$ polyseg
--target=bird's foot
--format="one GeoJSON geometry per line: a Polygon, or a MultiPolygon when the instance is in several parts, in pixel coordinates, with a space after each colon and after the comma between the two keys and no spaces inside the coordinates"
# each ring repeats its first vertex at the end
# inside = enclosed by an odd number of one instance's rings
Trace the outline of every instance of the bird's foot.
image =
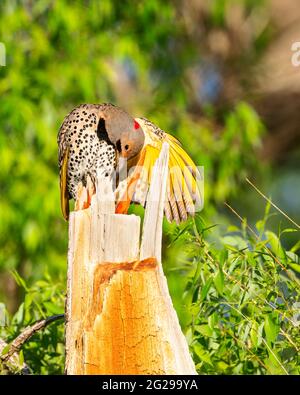
{"type": "Polygon", "coordinates": [[[82,182],[79,183],[77,189],[77,198],[75,204],[75,211],[77,211],[85,209],[91,206],[91,201],[92,197],[95,193],[95,187],[89,175],[88,174],[87,179],[86,186],[84,186],[82,182]]]}

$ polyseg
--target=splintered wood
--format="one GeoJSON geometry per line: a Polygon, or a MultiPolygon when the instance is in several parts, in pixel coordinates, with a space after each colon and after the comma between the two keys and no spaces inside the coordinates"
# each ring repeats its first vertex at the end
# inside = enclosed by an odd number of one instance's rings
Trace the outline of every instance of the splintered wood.
{"type": "Polygon", "coordinates": [[[153,178],[149,193],[144,222],[142,239],[140,248],[140,218],[134,215],[124,215],[114,214],[114,196],[106,181],[98,179],[97,195],[93,196],[90,208],[71,213],[69,228],[68,281],[66,311],[67,320],[66,333],[66,374],[197,374],[169,294],[166,279],[161,268],[161,245],[162,223],[166,184],[168,157],[168,147],[166,143],[155,166],[153,178]],[[99,195],[100,190],[105,191],[105,199],[99,195]]]}

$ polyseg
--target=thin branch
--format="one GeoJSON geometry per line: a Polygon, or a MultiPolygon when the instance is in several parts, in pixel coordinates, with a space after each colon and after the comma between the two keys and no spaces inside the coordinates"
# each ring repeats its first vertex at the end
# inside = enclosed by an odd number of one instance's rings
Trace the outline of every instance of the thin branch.
{"type": "Polygon", "coordinates": [[[10,345],[9,349],[6,354],[0,356],[1,361],[5,363],[14,354],[19,352],[24,343],[30,339],[35,333],[42,329],[43,329],[51,323],[60,319],[62,319],[66,316],[63,314],[58,314],[38,321],[36,322],[32,325],[27,327],[14,339],[10,345]]]}
{"type": "MultiPolygon", "coordinates": [[[[20,372],[21,374],[26,375],[30,374],[30,369],[28,365],[24,362],[21,365],[20,362],[19,355],[17,354],[13,354],[6,362],[2,362],[0,359],[0,374],[3,374],[6,370],[10,373],[20,372]]],[[[7,346],[8,348],[8,343],[7,343],[3,340],[0,337],[0,355],[7,346]]]]}

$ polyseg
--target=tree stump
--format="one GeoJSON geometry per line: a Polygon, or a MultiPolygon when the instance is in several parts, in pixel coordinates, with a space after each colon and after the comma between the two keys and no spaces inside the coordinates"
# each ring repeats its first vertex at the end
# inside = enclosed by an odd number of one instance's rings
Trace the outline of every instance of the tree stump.
{"type": "Polygon", "coordinates": [[[140,240],[140,217],[133,215],[115,214],[114,196],[109,183],[102,179],[98,180],[97,194],[93,196],[90,208],[72,212],[70,216],[69,230],[68,281],[66,312],[66,360],[65,369],[67,374],[164,374],[196,374],[195,366],[190,356],[186,340],[181,330],[169,293],[166,279],[163,273],[161,262],[162,221],[167,179],[169,146],[165,143],[153,170],[153,176],[149,191],[145,213],[141,244],[140,240]]]}

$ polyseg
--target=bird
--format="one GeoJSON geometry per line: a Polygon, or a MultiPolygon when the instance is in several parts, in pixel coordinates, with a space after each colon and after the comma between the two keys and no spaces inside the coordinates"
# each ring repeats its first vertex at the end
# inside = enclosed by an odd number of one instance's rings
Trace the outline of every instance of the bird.
{"type": "Polygon", "coordinates": [[[101,104],[82,104],[76,107],[65,117],[59,130],[57,139],[58,147],[58,160],[60,175],[60,193],[62,214],[67,221],[69,217],[69,199],[77,200],[81,185],[88,187],[87,201],[83,208],[88,207],[91,201],[91,197],[96,191],[96,181],[99,176],[107,178],[115,186],[116,213],[126,214],[131,202],[147,205],[147,195],[152,175],[152,169],[160,153],[164,142],[169,143],[169,157],[166,198],[164,210],[164,214],[169,222],[175,221],[178,225],[203,207],[202,177],[196,165],[175,137],[164,131],[146,118],[134,118],[121,108],[110,103],[101,104]],[[130,172],[124,171],[124,166],[130,172]]]}

